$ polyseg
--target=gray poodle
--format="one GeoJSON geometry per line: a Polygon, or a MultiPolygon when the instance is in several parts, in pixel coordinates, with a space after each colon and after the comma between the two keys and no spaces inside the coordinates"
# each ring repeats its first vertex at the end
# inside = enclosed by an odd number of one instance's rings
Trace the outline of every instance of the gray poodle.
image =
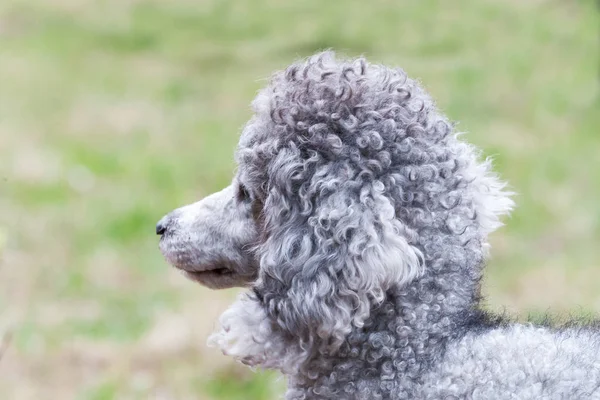
{"type": "Polygon", "coordinates": [[[600,331],[573,325],[556,328],[515,323],[481,311],[480,284],[488,246],[487,235],[501,225],[499,218],[513,206],[504,185],[491,171],[489,161],[480,161],[476,149],[458,138],[447,118],[438,111],[428,94],[401,70],[368,63],[365,59],[337,60],[331,51],[303,60],[274,75],[269,86],[260,92],[253,103],[254,115],[243,130],[236,155],[239,168],[230,186],[196,203],[177,209],[166,216],[157,224],[161,250],[168,261],[194,281],[213,289],[239,286],[248,288],[220,318],[221,327],[208,342],[247,365],[279,370],[288,377],[287,399],[600,399],[600,331]]]}

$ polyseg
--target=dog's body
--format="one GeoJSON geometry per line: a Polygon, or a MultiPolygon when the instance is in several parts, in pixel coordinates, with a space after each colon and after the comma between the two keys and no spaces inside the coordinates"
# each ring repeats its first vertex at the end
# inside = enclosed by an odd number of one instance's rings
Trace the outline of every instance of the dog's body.
{"type": "Polygon", "coordinates": [[[329,52],[296,64],[278,74],[254,102],[255,115],[243,131],[237,153],[239,170],[230,187],[197,203],[174,211],[156,225],[165,258],[193,279],[211,288],[250,286],[221,318],[222,329],[211,337],[211,342],[243,363],[281,370],[289,379],[287,399],[551,399],[600,398],[600,335],[591,329],[565,328],[560,330],[508,323],[479,311],[479,286],[490,232],[500,226],[499,217],[509,212],[512,204],[501,182],[490,172],[490,162],[479,162],[474,149],[458,139],[447,119],[438,112],[427,94],[401,71],[369,64],[363,60],[337,62],[329,52]]]}

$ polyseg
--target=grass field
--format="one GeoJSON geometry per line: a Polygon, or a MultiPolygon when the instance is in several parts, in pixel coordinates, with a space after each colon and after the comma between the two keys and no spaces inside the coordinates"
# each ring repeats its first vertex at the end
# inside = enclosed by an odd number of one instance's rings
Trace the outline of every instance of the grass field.
{"type": "Polygon", "coordinates": [[[248,103],[270,73],[297,58],[330,47],[349,55],[366,54],[371,60],[400,66],[422,82],[470,140],[495,157],[497,168],[517,193],[518,207],[503,229],[495,233],[485,289],[490,309],[507,309],[520,315],[552,309],[558,312],[600,312],[600,148],[599,19],[594,1],[558,0],[280,1],[178,0],[3,0],[0,4],[0,245],[3,255],[0,270],[0,399],[272,399],[283,387],[273,374],[255,374],[204,346],[206,337],[236,291],[212,292],[192,284],[167,267],[157,249],[154,224],[167,211],[225,186],[234,168],[232,153],[241,127],[250,114],[248,103]]]}

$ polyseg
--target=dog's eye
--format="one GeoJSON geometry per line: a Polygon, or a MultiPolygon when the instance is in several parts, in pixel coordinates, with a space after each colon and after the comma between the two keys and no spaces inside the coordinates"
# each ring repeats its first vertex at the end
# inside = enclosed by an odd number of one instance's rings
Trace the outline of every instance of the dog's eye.
{"type": "Polygon", "coordinates": [[[238,186],[237,197],[239,201],[246,201],[250,199],[250,195],[247,189],[243,184],[239,184],[238,186]]]}

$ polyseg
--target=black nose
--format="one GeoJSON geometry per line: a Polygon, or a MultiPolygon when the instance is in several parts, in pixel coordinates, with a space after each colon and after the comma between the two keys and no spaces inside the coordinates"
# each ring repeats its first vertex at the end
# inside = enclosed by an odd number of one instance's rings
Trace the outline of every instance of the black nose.
{"type": "Polygon", "coordinates": [[[156,234],[159,235],[163,235],[167,230],[169,223],[169,218],[167,215],[160,220],[159,221],[156,226],[156,234]]]}

